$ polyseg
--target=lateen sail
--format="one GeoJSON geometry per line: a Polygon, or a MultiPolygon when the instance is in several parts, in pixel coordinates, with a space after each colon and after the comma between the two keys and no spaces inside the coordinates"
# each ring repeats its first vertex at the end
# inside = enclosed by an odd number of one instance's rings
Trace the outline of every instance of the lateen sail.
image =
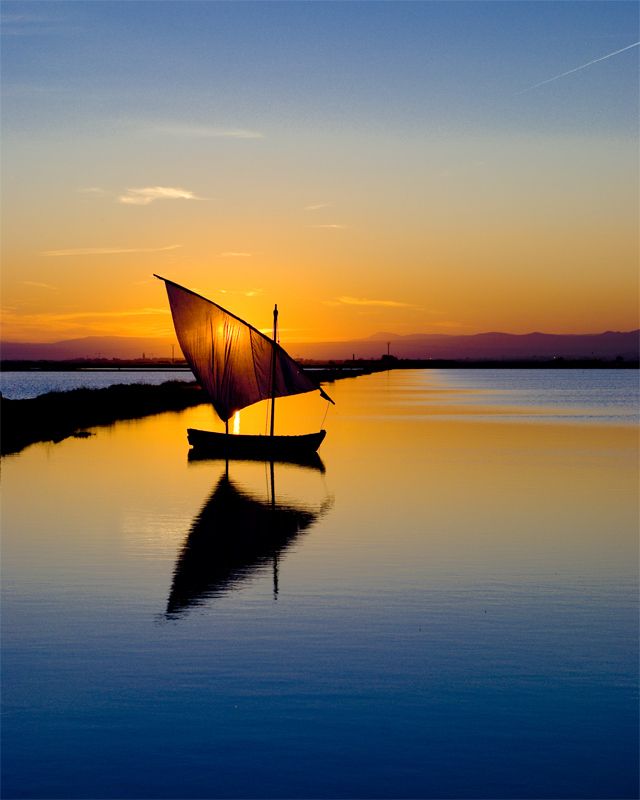
{"type": "Polygon", "coordinates": [[[304,373],[299,365],[279,345],[252,326],[211,301],[167,279],[156,276],[165,282],[178,341],[189,366],[211,399],[214,408],[221,419],[225,422],[238,410],[274,395],[279,397],[319,390],[322,396],[331,402],[331,398],[304,373]],[[275,392],[272,391],[273,355],[276,359],[275,380],[275,392]]]}

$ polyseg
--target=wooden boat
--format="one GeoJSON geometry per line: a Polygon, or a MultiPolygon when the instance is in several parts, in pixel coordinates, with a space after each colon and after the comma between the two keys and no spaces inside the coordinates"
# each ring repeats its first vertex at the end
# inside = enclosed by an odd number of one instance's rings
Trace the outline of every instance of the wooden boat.
{"type": "Polygon", "coordinates": [[[326,430],[294,436],[275,435],[275,398],[316,391],[329,402],[334,402],[304,371],[301,366],[277,343],[278,308],[274,307],[273,339],[266,336],[251,325],[212,301],[161,276],[154,275],[165,283],[177,338],[186,360],[198,381],[207,393],[217,414],[225,424],[225,433],[188,429],[188,440],[193,449],[227,458],[256,458],[262,460],[288,460],[315,453],[326,435],[326,430]],[[229,433],[228,421],[237,411],[262,400],[270,400],[270,434],[266,436],[229,433]]]}
{"type": "Polygon", "coordinates": [[[298,435],[273,435],[275,436],[232,434],[206,431],[188,428],[187,433],[188,440],[196,452],[205,456],[234,459],[268,461],[275,459],[304,464],[310,454],[318,458],[316,452],[327,432],[323,430],[315,433],[298,435]]]}

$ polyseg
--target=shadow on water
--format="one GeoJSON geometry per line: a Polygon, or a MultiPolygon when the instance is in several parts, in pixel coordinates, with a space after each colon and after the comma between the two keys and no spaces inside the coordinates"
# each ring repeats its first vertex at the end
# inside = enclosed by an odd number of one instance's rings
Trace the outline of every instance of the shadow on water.
{"type": "Polygon", "coordinates": [[[229,591],[268,565],[272,565],[274,596],[278,594],[278,559],[295,540],[329,510],[333,501],[329,496],[319,507],[313,509],[277,502],[275,490],[273,462],[271,465],[271,495],[269,499],[262,499],[241,489],[225,472],[192,524],[186,540],[177,559],[166,611],[166,618],[176,619],[191,608],[201,606],[210,598],[229,591]]]}

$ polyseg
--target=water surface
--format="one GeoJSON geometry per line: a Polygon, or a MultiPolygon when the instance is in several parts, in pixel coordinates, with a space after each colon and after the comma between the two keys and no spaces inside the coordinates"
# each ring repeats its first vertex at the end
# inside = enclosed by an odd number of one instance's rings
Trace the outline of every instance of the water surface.
{"type": "Polygon", "coordinates": [[[28,399],[50,392],[58,392],[81,388],[100,389],[116,384],[142,383],[156,385],[170,380],[193,381],[195,377],[188,368],[176,368],[161,370],[122,368],[124,369],[84,369],[64,371],[52,371],[40,370],[18,371],[14,370],[0,371],[0,390],[3,396],[9,399],[28,399]]]}
{"type": "MultiPolygon", "coordinates": [[[[3,460],[3,798],[631,798],[637,795],[637,688],[638,452],[636,431],[603,403],[556,404],[551,422],[544,417],[549,390],[536,383],[538,372],[512,377],[508,386],[444,372],[394,371],[334,383],[322,457],[326,471],[275,465],[252,464],[188,461],[185,428],[216,425],[207,406],[97,429],[94,438],[36,445],[3,460]],[[542,400],[533,406],[503,393],[523,390],[542,400]]],[[[318,427],[325,405],[311,395],[283,401],[278,424],[283,432],[318,427]]],[[[561,391],[595,396],[587,377],[563,372],[561,391]]],[[[262,426],[258,409],[242,413],[242,430],[262,426]]],[[[629,382],[624,408],[637,407],[637,384],[629,382]]]]}

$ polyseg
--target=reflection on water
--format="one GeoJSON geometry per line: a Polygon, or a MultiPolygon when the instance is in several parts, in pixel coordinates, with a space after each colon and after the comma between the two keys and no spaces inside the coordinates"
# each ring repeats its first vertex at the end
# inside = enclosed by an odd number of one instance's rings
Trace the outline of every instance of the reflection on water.
{"type": "Polygon", "coordinates": [[[274,467],[271,463],[271,497],[267,499],[258,498],[244,492],[225,473],[219,480],[213,492],[195,519],[177,561],[167,607],[167,615],[173,617],[193,606],[200,605],[208,598],[232,588],[268,564],[273,566],[274,596],[278,591],[278,560],[282,553],[328,509],[331,500],[326,501],[316,510],[298,508],[277,502],[274,482],[274,467]]]}
{"type": "MultiPolygon", "coordinates": [[[[506,375],[494,384],[443,371],[399,370],[335,382],[322,456],[327,472],[281,463],[271,467],[257,462],[231,462],[227,481],[224,461],[187,461],[186,428],[217,429],[211,408],[204,406],[95,429],[95,437],[32,446],[2,462],[2,797],[11,798],[437,798],[638,798],[638,437],[633,425],[611,419],[610,405],[638,406],[637,374],[612,375],[609,390],[601,373],[506,375]],[[569,397],[566,421],[549,424],[536,405],[513,417],[514,392],[551,402],[569,397]],[[588,424],[573,415],[595,398],[588,424]],[[280,583],[274,603],[274,561],[280,583]],[[495,399],[509,392],[507,406],[495,399]]],[[[319,426],[324,409],[311,394],[283,401],[279,432],[304,432],[319,426]]],[[[260,432],[260,409],[243,411],[242,430],[260,432]]]]}
{"type": "MultiPolygon", "coordinates": [[[[325,471],[325,465],[317,452],[307,454],[285,456],[277,459],[277,463],[284,463],[316,470],[324,475],[325,471]]],[[[188,453],[188,462],[209,461],[223,461],[219,456],[212,456],[192,448],[188,453]]],[[[234,462],[245,461],[250,462],[258,460],[251,457],[234,457],[234,462]]]]}

